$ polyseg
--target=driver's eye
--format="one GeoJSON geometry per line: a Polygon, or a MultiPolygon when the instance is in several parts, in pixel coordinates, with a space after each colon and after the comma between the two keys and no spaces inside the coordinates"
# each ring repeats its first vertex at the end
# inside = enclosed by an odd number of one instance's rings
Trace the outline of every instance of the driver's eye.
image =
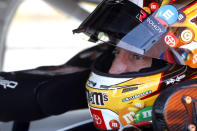
{"type": "Polygon", "coordinates": [[[135,54],[134,56],[136,60],[142,60],[143,58],[143,56],[135,54]]]}

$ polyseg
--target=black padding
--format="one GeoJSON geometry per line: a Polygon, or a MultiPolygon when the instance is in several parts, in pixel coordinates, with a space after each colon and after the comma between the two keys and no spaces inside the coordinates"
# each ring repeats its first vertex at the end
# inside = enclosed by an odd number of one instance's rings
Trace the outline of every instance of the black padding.
{"type": "Polygon", "coordinates": [[[86,71],[74,73],[74,74],[65,75],[61,76],[57,76],[52,79],[46,83],[43,83],[39,88],[37,91],[38,92],[37,99],[38,102],[43,112],[47,115],[55,115],[63,113],[66,111],[76,109],[84,108],[88,107],[87,104],[86,96],[85,91],[85,83],[87,80],[90,72],[91,71],[87,70],[86,71]]]}

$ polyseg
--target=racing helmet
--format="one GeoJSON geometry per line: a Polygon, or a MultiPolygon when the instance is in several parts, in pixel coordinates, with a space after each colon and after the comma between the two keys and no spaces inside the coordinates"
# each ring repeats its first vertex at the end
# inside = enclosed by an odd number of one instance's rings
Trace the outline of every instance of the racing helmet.
{"type": "Polygon", "coordinates": [[[86,84],[87,100],[94,123],[96,127],[102,130],[111,130],[133,126],[146,128],[152,123],[152,107],[156,99],[161,92],[167,88],[179,82],[196,78],[197,70],[194,68],[190,68],[197,66],[188,62],[193,60],[194,51],[183,46],[192,44],[196,42],[195,31],[196,27],[188,25],[193,24],[188,22],[192,17],[192,21],[195,21],[196,13],[196,6],[197,2],[193,0],[149,0],[104,0],[77,29],[72,32],[77,33],[83,33],[88,36],[90,41],[95,42],[105,42],[113,46],[110,46],[108,51],[103,53],[94,63],[92,66],[92,71],[86,84]],[[151,67],[141,69],[137,72],[129,72],[121,74],[109,74],[108,71],[115,57],[113,51],[116,46],[141,55],[152,57],[152,63],[151,67]],[[183,34],[179,32],[188,32],[192,32],[192,39],[188,43],[184,43],[184,38],[187,39],[191,37],[191,33],[183,34]],[[175,46],[172,45],[175,39],[175,46]],[[164,62],[162,59],[168,60],[164,62]],[[180,63],[178,64],[171,64],[173,63],[180,63]],[[189,14],[193,14],[190,17],[189,14]]]}
{"type": "Polygon", "coordinates": [[[86,86],[87,98],[89,107],[94,123],[96,127],[102,130],[113,130],[121,128],[126,128],[132,126],[145,129],[152,125],[152,108],[155,101],[159,94],[167,88],[177,83],[188,80],[193,79],[197,77],[197,70],[188,66],[184,65],[172,64],[165,61],[153,58],[151,67],[144,68],[136,72],[130,72],[119,74],[112,74],[108,73],[110,67],[115,56],[112,52],[114,51],[108,51],[106,52],[96,60],[92,66],[91,73],[87,81],[86,86]]]}

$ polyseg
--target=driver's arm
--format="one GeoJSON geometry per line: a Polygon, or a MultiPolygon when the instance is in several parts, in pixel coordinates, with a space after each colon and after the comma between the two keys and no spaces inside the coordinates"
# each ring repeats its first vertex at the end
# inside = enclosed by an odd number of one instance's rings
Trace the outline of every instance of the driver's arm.
{"type": "Polygon", "coordinates": [[[35,120],[46,117],[51,115],[55,115],[63,113],[69,110],[83,108],[87,107],[85,91],[85,83],[88,78],[90,71],[90,67],[93,61],[101,54],[107,49],[106,45],[100,45],[85,50],[79,53],[66,63],[64,65],[56,66],[41,67],[34,69],[21,71],[9,72],[0,72],[0,121],[13,121],[11,120],[20,121],[28,121],[35,120]]]}

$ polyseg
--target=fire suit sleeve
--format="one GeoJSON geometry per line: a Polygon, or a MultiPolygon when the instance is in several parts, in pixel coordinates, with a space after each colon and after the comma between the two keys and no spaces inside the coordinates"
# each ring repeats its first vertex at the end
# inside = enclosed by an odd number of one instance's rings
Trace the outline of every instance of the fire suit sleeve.
{"type": "Polygon", "coordinates": [[[41,83],[49,81],[46,79],[50,79],[50,78],[34,75],[25,74],[22,72],[1,72],[0,75],[0,101],[1,105],[0,112],[0,121],[22,120],[33,120],[35,119],[44,117],[43,113],[40,108],[37,102],[36,98],[36,94],[35,92],[36,88],[38,88],[41,83]]]}
{"type": "Polygon", "coordinates": [[[85,50],[81,52],[76,55],[63,65],[57,66],[48,66],[40,67],[33,69],[19,71],[9,72],[0,72],[0,121],[30,121],[40,119],[51,115],[55,115],[63,113],[69,110],[83,108],[87,107],[85,92],[85,84],[90,72],[90,67],[92,63],[103,51],[107,49],[104,45],[100,45],[85,50]]]}
{"type": "Polygon", "coordinates": [[[52,76],[48,75],[30,74],[22,71],[20,72],[13,72],[9,73],[1,72],[0,75],[0,101],[1,105],[0,112],[0,121],[9,121],[13,120],[22,121],[28,121],[40,119],[51,115],[55,115],[63,113],[69,110],[83,108],[87,107],[84,86],[89,74],[89,70],[84,70],[82,71],[68,74],[52,76]]]}

